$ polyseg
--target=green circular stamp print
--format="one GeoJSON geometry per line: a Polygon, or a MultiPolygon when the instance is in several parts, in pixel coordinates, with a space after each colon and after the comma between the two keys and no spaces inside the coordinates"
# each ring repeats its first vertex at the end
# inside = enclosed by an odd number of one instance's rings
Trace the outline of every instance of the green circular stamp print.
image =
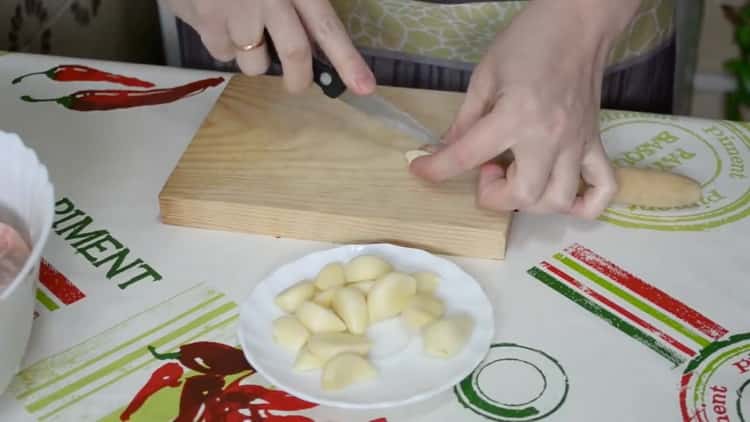
{"type": "Polygon", "coordinates": [[[567,374],[557,361],[542,351],[511,343],[493,344],[484,362],[459,384],[453,389],[461,405],[488,419],[501,422],[537,421],[546,417],[557,411],[562,405],[567,397],[569,386],[567,374]]]}
{"type": "Polygon", "coordinates": [[[634,206],[612,206],[605,211],[599,219],[622,227],[669,231],[698,231],[714,228],[740,220],[750,215],[750,176],[748,169],[750,158],[750,127],[741,123],[676,117],[633,112],[618,112],[604,111],[601,118],[602,140],[608,155],[616,166],[651,168],[684,175],[700,182],[704,194],[699,204],[678,208],[661,208],[634,206]]]}
{"type": "Polygon", "coordinates": [[[688,364],[682,375],[679,392],[679,402],[683,421],[709,422],[713,421],[722,422],[750,422],[750,333],[735,334],[725,340],[713,343],[706,348],[688,364]]]}

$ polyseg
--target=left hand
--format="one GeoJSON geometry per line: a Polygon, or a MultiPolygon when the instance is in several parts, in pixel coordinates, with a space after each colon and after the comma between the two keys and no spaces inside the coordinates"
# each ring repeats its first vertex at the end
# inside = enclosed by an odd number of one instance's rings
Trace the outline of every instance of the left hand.
{"type": "Polygon", "coordinates": [[[477,198],[480,206],[498,211],[521,210],[540,213],[568,213],[585,218],[596,218],[607,206],[618,189],[614,173],[601,142],[598,122],[603,74],[610,47],[635,12],[638,0],[580,0],[536,0],[530,3],[498,37],[474,72],[463,104],[443,140],[446,145],[433,154],[415,159],[411,165],[411,172],[432,182],[440,182],[480,166],[477,198]],[[491,161],[506,150],[513,152],[514,162],[506,169],[491,161]],[[582,197],[576,197],[581,177],[590,186],[582,197]]]}

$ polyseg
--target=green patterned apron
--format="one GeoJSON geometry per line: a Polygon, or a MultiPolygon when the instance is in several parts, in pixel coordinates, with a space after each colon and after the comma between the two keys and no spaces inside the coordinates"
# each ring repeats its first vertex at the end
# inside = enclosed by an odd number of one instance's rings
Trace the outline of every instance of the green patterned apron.
{"type": "MultiPolygon", "coordinates": [[[[495,37],[496,33],[509,25],[514,16],[522,10],[527,1],[512,1],[468,2],[457,4],[445,4],[452,2],[438,1],[434,2],[395,0],[332,0],[331,3],[337,11],[356,46],[371,53],[402,57],[410,60],[443,64],[450,63],[458,67],[469,67],[479,61],[495,37]]],[[[609,58],[609,65],[621,64],[650,52],[665,43],[674,32],[674,0],[644,0],[638,15],[620,38],[609,58]]]]}
{"type": "MultiPolygon", "coordinates": [[[[353,41],[375,73],[379,84],[440,90],[465,91],[474,66],[480,60],[498,32],[507,27],[515,16],[525,7],[527,0],[330,0],[353,41]]],[[[679,8],[695,9],[703,0],[643,0],[640,10],[619,39],[610,54],[602,92],[602,106],[609,108],[669,113],[674,110],[673,99],[683,91],[682,87],[675,88],[676,77],[682,72],[677,66],[690,67],[679,55],[677,32],[690,33],[695,23],[677,19],[679,8]]],[[[193,30],[180,23],[183,66],[239,71],[235,63],[219,63],[212,59],[193,30]]],[[[269,73],[278,75],[279,69],[272,69],[269,73]]]]}

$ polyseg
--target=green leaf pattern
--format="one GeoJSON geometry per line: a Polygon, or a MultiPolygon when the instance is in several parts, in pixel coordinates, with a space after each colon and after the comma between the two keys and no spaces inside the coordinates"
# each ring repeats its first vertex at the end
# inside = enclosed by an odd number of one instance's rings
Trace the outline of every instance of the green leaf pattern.
{"type": "MultiPolygon", "coordinates": [[[[494,39],[496,33],[509,25],[514,16],[522,10],[527,1],[480,2],[448,5],[406,0],[331,0],[356,46],[365,48],[395,51],[408,55],[468,63],[477,63],[494,39]]],[[[675,0],[644,0],[638,14],[614,47],[609,58],[610,65],[622,62],[655,49],[670,37],[674,29],[674,18],[675,0]]]]}

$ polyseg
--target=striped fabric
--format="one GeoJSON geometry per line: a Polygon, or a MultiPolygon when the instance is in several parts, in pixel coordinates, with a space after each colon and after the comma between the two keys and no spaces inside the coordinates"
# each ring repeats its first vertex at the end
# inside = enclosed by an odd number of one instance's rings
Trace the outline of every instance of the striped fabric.
{"type": "Polygon", "coordinates": [[[36,315],[41,315],[41,311],[46,311],[50,312],[58,310],[62,307],[71,305],[87,297],[78,287],[46,260],[42,259],[40,263],[39,274],[39,282],[36,293],[36,298],[38,303],[41,307],[37,306],[36,315]]]}
{"type": "Polygon", "coordinates": [[[649,348],[676,366],[697,355],[700,350],[727,334],[728,330],[679,300],[582,245],[575,244],[528,270],[528,274],[587,311],[605,321],[619,331],[649,348]]]}
{"type": "MultiPolygon", "coordinates": [[[[153,347],[163,352],[177,350],[181,345],[200,340],[232,344],[236,342],[237,305],[220,292],[200,284],[132,317],[125,321],[61,353],[42,360],[22,370],[10,386],[10,391],[36,420],[46,421],[118,420],[130,397],[122,394],[135,394],[152,372],[163,363],[152,356],[148,347],[153,347]]],[[[179,391],[171,391],[175,404],[163,404],[156,408],[166,412],[176,411],[179,391]]],[[[163,415],[156,417],[151,416],[140,420],[172,420],[174,415],[163,415]]]]}

